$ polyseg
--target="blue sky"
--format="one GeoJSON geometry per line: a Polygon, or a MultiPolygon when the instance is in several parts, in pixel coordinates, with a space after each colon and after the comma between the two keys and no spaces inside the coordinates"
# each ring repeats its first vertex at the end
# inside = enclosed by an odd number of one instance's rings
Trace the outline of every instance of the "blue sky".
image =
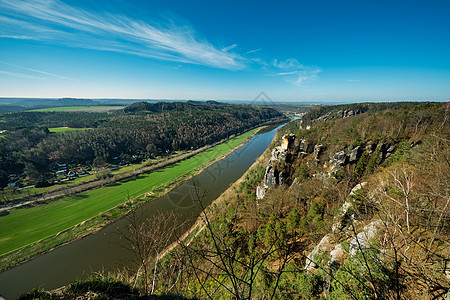
{"type": "Polygon", "coordinates": [[[443,0],[411,1],[216,1],[110,0],[104,1],[70,0],[0,0],[0,97],[46,97],[179,99],[253,100],[262,90],[275,101],[355,102],[360,101],[437,100],[450,101],[450,1],[443,0]]]}

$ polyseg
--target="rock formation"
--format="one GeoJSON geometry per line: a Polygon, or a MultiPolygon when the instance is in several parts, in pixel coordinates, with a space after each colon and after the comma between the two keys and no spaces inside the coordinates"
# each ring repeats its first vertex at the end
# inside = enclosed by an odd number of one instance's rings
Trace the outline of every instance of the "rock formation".
{"type": "Polygon", "coordinates": [[[358,233],[354,239],[350,242],[349,251],[350,256],[355,256],[359,251],[363,252],[372,247],[371,244],[371,240],[375,239],[378,235],[384,223],[380,220],[377,220],[370,223],[363,228],[362,232],[358,233]]]}

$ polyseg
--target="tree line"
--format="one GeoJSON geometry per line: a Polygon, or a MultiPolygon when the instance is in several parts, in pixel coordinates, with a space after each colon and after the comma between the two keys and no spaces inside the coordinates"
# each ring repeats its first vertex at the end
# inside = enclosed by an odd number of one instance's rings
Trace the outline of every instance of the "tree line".
{"type": "MultiPolygon", "coordinates": [[[[25,173],[30,183],[50,180],[58,164],[102,166],[112,163],[125,163],[138,159],[150,158],[166,154],[174,151],[195,149],[218,141],[233,135],[242,133],[256,126],[266,123],[286,120],[282,114],[272,108],[257,108],[249,106],[222,104],[212,101],[209,102],[161,102],[153,104],[144,102],[132,104],[122,110],[106,113],[80,112],[21,112],[4,114],[1,118],[3,128],[9,131],[7,136],[0,140],[0,169],[3,175],[25,173]],[[47,129],[53,127],[87,128],[85,130],[56,133],[52,133],[47,129]]],[[[1,185],[6,186],[4,181],[1,185]]]]}

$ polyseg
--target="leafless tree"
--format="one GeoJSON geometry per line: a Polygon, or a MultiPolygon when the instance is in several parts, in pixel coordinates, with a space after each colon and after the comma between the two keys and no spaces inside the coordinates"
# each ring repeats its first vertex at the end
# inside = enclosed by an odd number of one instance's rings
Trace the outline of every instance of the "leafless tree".
{"type": "Polygon", "coordinates": [[[125,247],[134,254],[137,260],[137,270],[135,275],[133,287],[135,287],[141,275],[143,289],[145,294],[153,294],[155,291],[158,268],[158,264],[162,256],[163,251],[173,242],[176,241],[176,235],[181,224],[177,215],[173,212],[159,212],[150,218],[145,218],[135,211],[125,216],[129,223],[128,227],[124,230],[120,231],[121,236],[129,243],[125,247]],[[153,274],[150,274],[153,269],[153,274]]]}

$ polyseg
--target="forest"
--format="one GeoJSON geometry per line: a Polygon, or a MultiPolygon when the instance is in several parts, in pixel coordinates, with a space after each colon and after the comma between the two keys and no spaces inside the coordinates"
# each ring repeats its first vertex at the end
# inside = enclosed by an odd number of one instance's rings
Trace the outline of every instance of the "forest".
{"type": "Polygon", "coordinates": [[[191,101],[183,102],[134,103],[122,109],[111,112],[14,112],[1,115],[0,120],[2,135],[0,141],[0,187],[5,187],[8,183],[15,182],[43,185],[50,184],[54,179],[59,166],[88,168],[124,164],[150,158],[169,154],[174,151],[195,149],[244,132],[252,128],[266,124],[286,121],[287,117],[272,108],[261,108],[245,105],[233,105],[210,101],[204,102],[191,101]],[[62,127],[86,129],[73,131],[52,132],[48,129],[62,127]]]}

